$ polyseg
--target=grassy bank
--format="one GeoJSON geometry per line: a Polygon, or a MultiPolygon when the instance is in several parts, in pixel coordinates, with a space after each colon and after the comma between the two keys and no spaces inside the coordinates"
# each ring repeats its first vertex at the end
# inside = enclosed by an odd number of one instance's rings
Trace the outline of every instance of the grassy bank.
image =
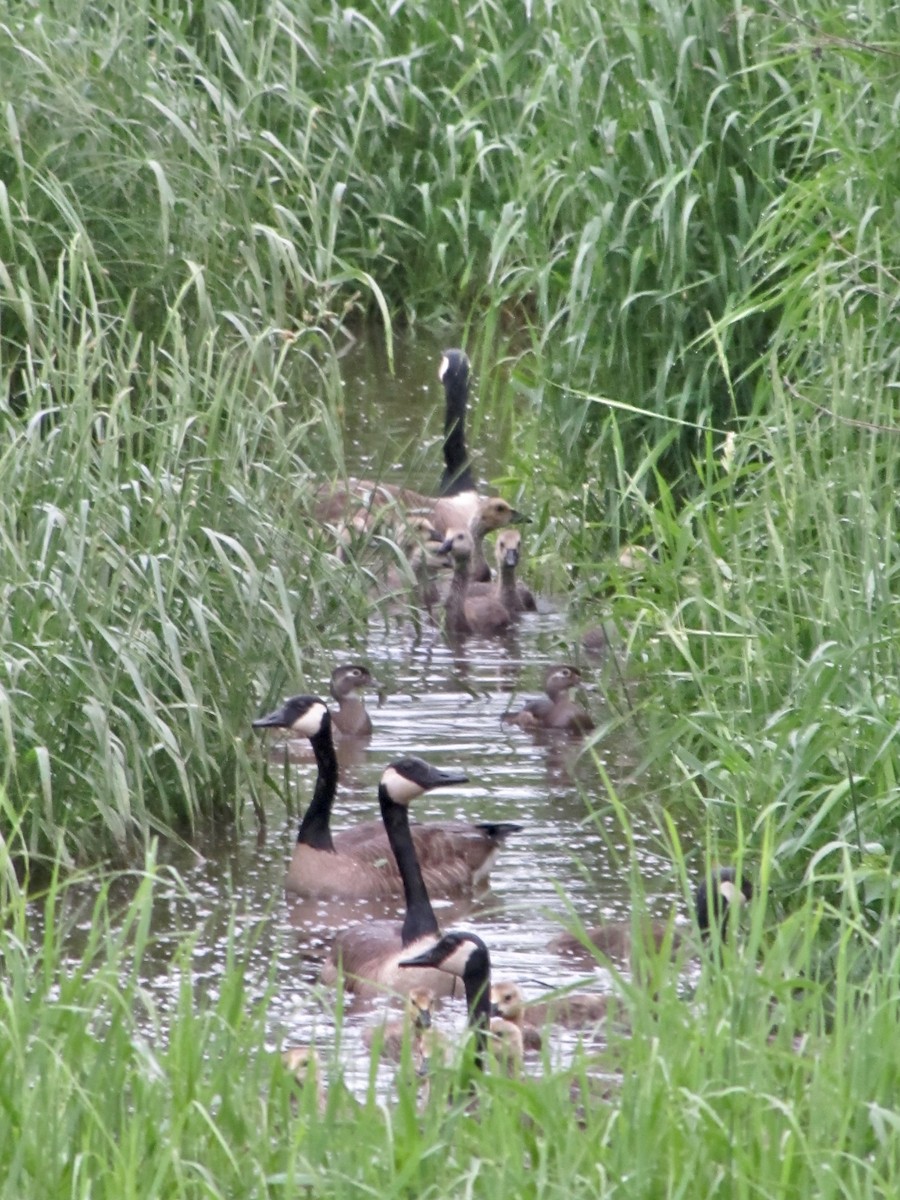
{"type": "Polygon", "coordinates": [[[263,981],[243,977],[248,947],[232,946],[232,969],[213,986],[191,981],[192,938],[172,963],[171,1012],[164,1016],[139,984],[144,960],[152,945],[152,898],[178,890],[178,881],[150,864],[124,909],[103,889],[91,913],[92,928],[77,962],[62,956],[66,919],[65,888],[52,888],[45,907],[47,926],[38,946],[25,948],[25,911],[15,902],[6,907],[12,922],[4,943],[0,1053],[5,1078],[4,1121],[0,1130],[1,1196],[68,1196],[277,1197],[311,1193],[350,1198],[371,1189],[387,1197],[472,1195],[652,1197],[686,1194],[754,1196],[889,1196],[897,1167],[895,1017],[897,994],[895,953],[886,937],[872,945],[872,966],[863,973],[848,936],[823,987],[813,949],[823,912],[811,898],[773,934],[762,935],[763,908],[747,928],[742,951],[707,961],[688,1004],[663,972],[658,1000],[643,991],[625,992],[634,1035],[615,1038],[608,1049],[588,1046],[567,1071],[536,1067],[526,1079],[490,1075],[476,1086],[474,1106],[456,1063],[432,1077],[430,1101],[417,1113],[417,1081],[402,1070],[387,1104],[371,1090],[356,1097],[342,1085],[340,1058],[321,1046],[326,1098],[320,1113],[314,1078],[298,1088],[284,1070],[266,1028],[266,1000],[248,1002],[263,981]]]}

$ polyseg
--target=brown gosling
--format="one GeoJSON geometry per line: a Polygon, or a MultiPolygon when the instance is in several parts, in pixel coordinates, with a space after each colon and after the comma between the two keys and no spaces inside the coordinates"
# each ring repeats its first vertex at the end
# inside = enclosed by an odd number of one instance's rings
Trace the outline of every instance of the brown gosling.
{"type": "Polygon", "coordinates": [[[505,714],[502,719],[505,723],[516,724],[527,730],[546,729],[559,730],[576,734],[588,733],[595,728],[593,720],[585,708],[573,701],[567,694],[570,689],[581,683],[582,677],[578,669],[571,665],[557,664],[548,669],[545,676],[545,695],[527,703],[518,711],[505,714]]]}
{"type": "Polygon", "coordinates": [[[492,584],[480,582],[469,582],[468,596],[494,595],[513,617],[518,617],[524,612],[537,612],[537,606],[533,593],[516,575],[521,555],[521,535],[517,529],[507,528],[498,533],[495,545],[495,554],[498,570],[497,580],[492,584]]]}
{"type": "Polygon", "coordinates": [[[404,1044],[409,1044],[412,1062],[417,1074],[425,1073],[434,1057],[438,1042],[437,1032],[433,1027],[433,1018],[435,1003],[435,993],[430,987],[414,987],[408,994],[404,1015],[380,1025],[367,1026],[363,1032],[363,1041],[369,1049],[377,1040],[381,1056],[395,1062],[401,1061],[404,1044]]]}
{"type": "Polygon", "coordinates": [[[493,594],[472,597],[468,596],[470,563],[473,551],[473,538],[467,529],[450,529],[441,550],[451,555],[453,562],[453,575],[445,606],[446,629],[448,633],[457,635],[498,633],[506,631],[513,622],[511,614],[493,594]]]}
{"type": "Polygon", "coordinates": [[[337,709],[331,709],[332,727],[345,737],[369,737],[372,732],[372,722],[363,700],[353,694],[357,691],[379,686],[367,668],[360,664],[347,664],[336,667],[331,675],[330,688],[331,694],[337,703],[337,709]]]}

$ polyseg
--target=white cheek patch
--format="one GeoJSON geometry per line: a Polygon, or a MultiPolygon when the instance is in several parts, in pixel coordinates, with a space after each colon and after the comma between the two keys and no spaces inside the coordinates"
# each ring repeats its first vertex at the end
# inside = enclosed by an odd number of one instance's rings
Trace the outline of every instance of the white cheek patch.
{"type": "Polygon", "coordinates": [[[321,729],[326,711],[325,705],[321,703],[315,703],[305,712],[295,720],[291,727],[293,731],[307,737],[315,736],[321,729]]]}
{"type": "Polygon", "coordinates": [[[447,370],[449,366],[449,360],[447,356],[443,356],[439,365],[438,372],[438,379],[442,382],[447,370]]]}
{"type": "Polygon", "coordinates": [[[459,977],[463,977],[470,957],[474,948],[470,942],[461,942],[441,964],[441,970],[459,977]]]}
{"type": "Polygon", "coordinates": [[[388,767],[382,777],[382,783],[391,799],[398,803],[407,804],[413,799],[421,795],[423,791],[422,787],[399,773],[392,767],[388,767]]]}
{"type": "Polygon", "coordinates": [[[725,880],[719,883],[719,894],[730,904],[736,904],[740,905],[745,903],[745,897],[742,891],[736,887],[732,881],[725,880]]]}

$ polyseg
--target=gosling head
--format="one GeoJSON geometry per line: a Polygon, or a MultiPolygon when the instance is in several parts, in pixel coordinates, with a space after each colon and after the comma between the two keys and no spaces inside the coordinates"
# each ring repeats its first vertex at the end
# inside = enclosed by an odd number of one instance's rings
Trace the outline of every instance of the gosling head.
{"type": "Polygon", "coordinates": [[[557,664],[548,668],[545,677],[545,690],[549,696],[558,696],[563,692],[581,683],[582,679],[580,671],[572,665],[557,664]]]}
{"type": "Polygon", "coordinates": [[[468,777],[460,772],[448,772],[437,769],[420,758],[410,756],[395,761],[388,766],[382,775],[381,787],[388,797],[395,803],[407,806],[411,801],[425,792],[440,787],[460,784],[468,782],[468,777]]]}
{"type": "Polygon", "coordinates": [[[530,523],[530,518],[525,516],[500,497],[487,497],[480,502],[478,514],[473,522],[473,531],[482,534],[514,524],[530,523]]]}
{"type": "Polygon", "coordinates": [[[279,728],[286,729],[311,739],[327,728],[330,722],[329,710],[322,700],[316,697],[307,695],[298,695],[286,700],[280,708],[252,722],[253,728],[279,728]]]}
{"type": "Polygon", "coordinates": [[[695,893],[695,906],[698,926],[704,939],[708,937],[712,923],[717,923],[722,938],[726,937],[729,914],[732,907],[737,908],[752,900],[753,890],[751,881],[744,876],[739,879],[735,869],[728,867],[711,870],[709,877],[702,880],[695,893]]]}
{"type": "Polygon", "coordinates": [[[515,568],[518,564],[521,551],[521,536],[517,529],[507,528],[498,535],[495,548],[495,556],[499,568],[515,568]]]}
{"type": "Polygon", "coordinates": [[[524,1001],[522,993],[517,983],[513,981],[500,981],[491,985],[490,995],[492,1011],[492,1016],[500,1017],[508,1021],[517,1022],[523,1017],[524,1001]]]}
{"type": "Polygon", "coordinates": [[[379,687],[377,682],[366,667],[360,664],[345,664],[334,669],[331,676],[330,687],[331,695],[338,701],[347,697],[355,690],[379,687]]]}
{"type": "Polygon", "coordinates": [[[461,528],[447,529],[445,539],[440,548],[440,554],[449,554],[457,565],[467,565],[474,551],[474,542],[471,534],[468,530],[461,528]]]}
{"type": "Polygon", "coordinates": [[[435,995],[431,988],[423,987],[412,988],[408,994],[407,1001],[407,1013],[412,1026],[419,1031],[423,1031],[431,1027],[435,1002],[435,995]]]}

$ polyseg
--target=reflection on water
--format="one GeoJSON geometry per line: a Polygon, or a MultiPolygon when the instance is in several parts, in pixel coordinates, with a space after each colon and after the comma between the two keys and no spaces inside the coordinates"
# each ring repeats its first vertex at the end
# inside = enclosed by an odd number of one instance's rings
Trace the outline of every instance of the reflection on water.
{"type": "MultiPolygon", "coordinates": [[[[367,663],[387,691],[382,704],[367,696],[375,730],[368,744],[342,741],[340,789],[335,807],[335,827],[378,815],[377,785],[385,764],[404,754],[417,754],[442,767],[464,769],[471,783],[457,789],[426,794],[413,804],[416,818],[521,821],[524,831],[510,837],[494,868],[490,891],[467,904],[435,903],[443,928],[459,923],[477,930],[491,949],[495,976],[518,979],[528,997],[584,979],[579,967],[548,953],[546,944],[573,910],[587,923],[629,916],[629,844],[606,800],[599,771],[579,743],[545,734],[538,737],[501,723],[502,713],[540,691],[544,670],[569,640],[563,614],[525,616],[516,635],[506,641],[473,638],[452,648],[432,625],[415,637],[411,626],[371,622],[367,663]]],[[[164,1015],[182,986],[171,962],[187,931],[197,931],[189,965],[197,987],[214,995],[224,973],[231,926],[244,962],[248,1003],[261,999],[275,980],[275,999],[269,1009],[272,1048],[313,1040],[326,1047],[333,1040],[335,996],[316,986],[320,966],[336,927],[391,911],[384,902],[343,903],[286,901],[282,886],[298,823],[273,792],[268,803],[268,840],[261,841],[249,810],[243,835],[222,834],[191,849],[168,846],[164,855],[182,883],[159,889],[152,948],[144,960],[144,986],[156,1010],[164,1015]]],[[[651,909],[664,917],[680,892],[650,805],[632,782],[641,749],[633,726],[618,724],[612,734],[601,728],[613,715],[600,688],[586,696],[600,729],[595,752],[620,796],[630,804],[631,837],[651,909]]],[[[301,805],[311,797],[316,769],[306,741],[276,748],[267,770],[286,779],[301,805]]],[[[360,1030],[379,1014],[347,1010],[341,1051],[349,1084],[365,1088],[370,1069],[360,1030]]],[[[355,412],[349,428],[348,464],[351,470],[365,468],[362,446],[362,412],[355,412]]],[[[433,377],[436,354],[428,349],[428,400],[435,432],[441,426],[433,377]]],[[[439,1024],[462,1025],[462,1003],[450,1002],[439,1015],[439,1024]]],[[[613,977],[597,967],[591,986],[609,991],[613,977]]],[[[409,438],[422,417],[407,405],[403,417],[409,438]]],[[[356,365],[350,361],[347,393],[366,391],[354,382],[356,365]]],[[[259,738],[260,769],[274,742],[259,738]]],[[[602,679],[602,667],[583,666],[586,678],[602,679]]],[[[81,929],[90,924],[90,898],[86,897],[81,929]]],[[[77,958],[78,928],[73,932],[72,955],[77,958]]],[[[348,657],[335,648],[334,666],[348,657]]],[[[320,693],[327,697],[327,679],[321,679],[320,693]]]]}

